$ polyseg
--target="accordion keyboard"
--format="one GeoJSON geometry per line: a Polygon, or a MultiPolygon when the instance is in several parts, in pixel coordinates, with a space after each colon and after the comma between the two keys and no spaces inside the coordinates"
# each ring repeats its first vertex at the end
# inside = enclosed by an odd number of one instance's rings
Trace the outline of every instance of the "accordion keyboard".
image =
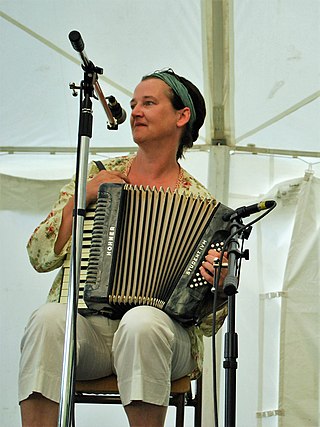
{"type": "MultiPolygon", "coordinates": [[[[81,257],[81,266],[79,287],[78,306],[79,311],[87,310],[87,307],[84,301],[84,286],[86,281],[89,256],[90,249],[92,237],[92,231],[96,206],[94,203],[87,208],[84,223],[83,237],[81,257]]],[[[62,303],[67,303],[70,276],[70,264],[71,260],[70,253],[68,253],[63,265],[63,271],[62,284],[59,302],[62,303]]]]}

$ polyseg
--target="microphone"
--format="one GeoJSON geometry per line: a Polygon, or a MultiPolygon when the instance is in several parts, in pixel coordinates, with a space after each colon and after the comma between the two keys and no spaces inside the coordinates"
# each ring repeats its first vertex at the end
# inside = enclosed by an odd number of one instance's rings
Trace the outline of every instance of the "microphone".
{"type": "Polygon", "coordinates": [[[117,120],[117,124],[122,124],[126,119],[126,112],[121,106],[115,98],[115,97],[111,95],[106,98],[108,101],[108,105],[114,118],[117,120]]]}
{"type": "MultiPolygon", "coordinates": [[[[74,30],[69,33],[69,39],[74,50],[78,52],[82,60],[85,67],[93,66],[92,62],[89,60],[85,52],[85,45],[81,35],[78,31],[74,30]]],[[[99,70],[99,74],[102,74],[102,69],[101,72],[99,70]]],[[[96,71],[98,72],[98,68],[96,71]]]]}
{"type": "Polygon", "coordinates": [[[74,30],[69,33],[69,39],[72,45],[72,46],[76,51],[80,53],[83,52],[84,48],[85,47],[84,42],[79,32],[75,30],[74,30]]]}
{"type": "Polygon", "coordinates": [[[276,207],[276,202],[272,200],[262,201],[256,204],[240,207],[235,210],[235,211],[224,214],[222,218],[223,218],[224,221],[229,221],[230,219],[243,218],[247,217],[255,213],[272,208],[276,207]]]}

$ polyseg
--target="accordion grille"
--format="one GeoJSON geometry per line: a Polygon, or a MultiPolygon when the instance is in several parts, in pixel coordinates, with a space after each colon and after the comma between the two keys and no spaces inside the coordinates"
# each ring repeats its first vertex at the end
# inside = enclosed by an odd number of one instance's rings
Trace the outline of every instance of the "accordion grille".
{"type": "Polygon", "coordinates": [[[92,239],[85,290],[85,298],[88,305],[94,306],[94,302],[103,301],[113,306],[123,307],[144,304],[151,305],[162,309],[171,294],[176,282],[181,276],[186,264],[195,245],[201,237],[215,209],[215,200],[191,196],[175,192],[129,186],[119,187],[119,195],[115,186],[115,194],[109,184],[108,191],[101,191],[98,199],[92,234],[92,239]]]}

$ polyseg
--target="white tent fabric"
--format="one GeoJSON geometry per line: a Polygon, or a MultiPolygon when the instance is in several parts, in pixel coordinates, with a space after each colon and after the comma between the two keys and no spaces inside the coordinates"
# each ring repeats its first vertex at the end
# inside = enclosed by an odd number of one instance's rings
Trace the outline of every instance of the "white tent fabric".
{"type": "MultiPolygon", "coordinates": [[[[218,119],[212,107],[222,108],[229,119],[224,127],[232,145],[255,144],[259,147],[317,152],[319,148],[319,130],[317,124],[319,109],[319,58],[316,54],[320,37],[318,0],[307,0],[306,4],[298,0],[244,1],[174,1],[138,0],[134,2],[126,0],[108,1],[53,3],[30,0],[28,2],[1,0],[1,57],[5,65],[2,69],[2,95],[6,102],[1,103],[2,131],[2,145],[12,147],[73,147],[77,121],[77,109],[68,87],[70,81],[79,81],[82,75],[77,54],[70,45],[67,34],[75,28],[83,35],[88,56],[95,64],[104,68],[101,84],[107,95],[111,92],[126,106],[133,88],[142,75],[155,69],[170,66],[178,73],[185,74],[203,90],[209,103],[209,122],[213,128],[212,118],[218,119]]],[[[125,124],[121,136],[109,133],[108,146],[121,146],[130,144],[129,127],[125,124]]],[[[102,124],[94,129],[94,145],[105,146],[105,130],[102,124]]],[[[95,114],[97,124],[105,122],[104,111],[96,105],[95,114]]],[[[210,143],[212,132],[201,136],[210,143]]]]}
{"type": "Polygon", "coordinates": [[[314,179],[312,175],[306,174],[305,179],[302,183],[297,206],[296,214],[284,278],[283,291],[284,296],[282,305],[280,353],[280,373],[279,406],[283,412],[279,425],[285,427],[295,424],[309,426],[318,425],[320,421],[319,412],[320,407],[319,380],[318,376],[320,365],[320,313],[319,309],[320,299],[320,217],[319,213],[320,203],[320,180],[314,179]],[[300,394],[300,400],[295,397],[300,394]]]}
{"type": "MultiPolygon", "coordinates": [[[[251,258],[249,262],[244,262],[237,304],[237,326],[240,340],[238,377],[237,414],[239,427],[271,427],[295,425],[314,427],[319,424],[319,371],[313,364],[301,367],[299,358],[280,359],[293,346],[291,327],[281,329],[292,316],[291,307],[296,308],[295,286],[306,280],[304,267],[294,262],[294,251],[299,249],[294,221],[304,221],[301,230],[307,230],[310,212],[306,216],[301,208],[312,202],[306,200],[307,186],[318,188],[320,172],[320,144],[319,109],[320,58],[316,53],[320,44],[320,0],[244,0],[236,2],[229,0],[135,0],[49,1],[33,0],[0,0],[1,38],[0,52],[2,63],[0,84],[3,101],[0,105],[1,128],[0,157],[1,296],[5,302],[1,315],[1,363],[1,378],[6,387],[1,387],[1,417],[6,427],[19,425],[19,413],[16,401],[16,382],[20,338],[26,321],[32,310],[44,301],[54,273],[42,275],[33,272],[26,257],[25,244],[33,229],[49,210],[62,183],[74,174],[75,152],[79,102],[71,96],[68,83],[83,78],[79,59],[68,39],[68,33],[75,28],[83,35],[88,57],[105,70],[100,82],[106,96],[113,93],[125,108],[134,87],[142,75],[155,69],[169,67],[190,79],[204,92],[208,108],[208,117],[195,150],[189,151],[182,165],[211,189],[218,198],[232,207],[254,203],[263,198],[275,198],[279,203],[277,209],[255,226],[248,242],[251,258]],[[312,371],[314,399],[303,400],[298,385],[310,378],[312,371]],[[315,173],[309,181],[303,180],[306,171],[315,173]],[[283,291],[292,296],[287,301],[283,291]]],[[[101,106],[94,102],[94,129],[91,147],[92,158],[111,156],[134,149],[127,120],[117,132],[106,132],[106,118],[101,106]]],[[[210,343],[208,343],[205,376],[204,427],[213,425],[212,410],[210,343]]],[[[108,409],[91,410],[81,407],[77,426],[100,425],[108,409]]],[[[314,354],[319,350],[318,337],[310,332],[308,346],[314,354]]],[[[319,237],[319,190],[315,190],[314,211],[319,237]]],[[[303,334],[308,315],[302,310],[296,320],[303,334]]],[[[121,410],[116,408],[113,427],[124,426],[121,410]]],[[[319,293],[319,276],[313,276],[315,287],[319,293]]],[[[221,394],[220,411],[223,425],[223,394],[221,394]]],[[[192,426],[190,410],[185,425],[192,426]]],[[[223,372],[220,372],[221,382],[220,392],[223,393],[223,372]]],[[[315,297],[311,304],[318,304],[315,297]]]]}

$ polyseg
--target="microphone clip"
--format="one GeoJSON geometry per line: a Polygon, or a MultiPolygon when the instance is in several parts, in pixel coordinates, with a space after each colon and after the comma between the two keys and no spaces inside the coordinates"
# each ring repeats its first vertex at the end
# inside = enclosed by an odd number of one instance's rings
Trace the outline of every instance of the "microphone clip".
{"type": "Polygon", "coordinates": [[[116,130],[120,124],[121,124],[125,121],[126,117],[126,113],[119,103],[113,95],[111,95],[105,98],[108,102],[108,106],[110,110],[115,121],[115,122],[111,127],[109,123],[106,127],[111,130],[116,130]]]}

